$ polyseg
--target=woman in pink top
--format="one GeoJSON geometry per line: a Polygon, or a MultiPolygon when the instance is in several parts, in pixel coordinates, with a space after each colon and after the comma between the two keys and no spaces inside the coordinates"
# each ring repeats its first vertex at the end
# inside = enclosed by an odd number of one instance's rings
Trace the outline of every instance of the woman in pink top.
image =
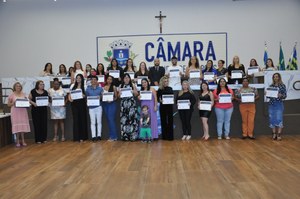
{"type": "Polygon", "coordinates": [[[8,107],[11,107],[11,113],[12,133],[16,135],[16,147],[20,147],[22,143],[23,146],[27,146],[24,139],[24,133],[30,132],[30,128],[28,115],[27,108],[19,108],[15,106],[16,99],[22,99],[26,98],[25,94],[22,91],[22,85],[18,82],[16,82],[13,86],[13,93],[9,96],[8,101],[8,107]],[[20,135],[21,137],[21,143],[20,140],[20,135]]]}
{"type": "Polygon", "coordinates": [[[233,105],[232,100],[234,95],[232,89],[228,88],[226,80],[223,78],[221,78],[218,83],[217,87],[213,92],[215,103],[215,111],[217,119],[217,125],[218,139],[222,139],[223,129],[223,124],[224,126],[224,131],[225,137],[228,141],[230,139],[229,135],[230,129],[230,123],[231,117],[233,110],[233,105]]]}

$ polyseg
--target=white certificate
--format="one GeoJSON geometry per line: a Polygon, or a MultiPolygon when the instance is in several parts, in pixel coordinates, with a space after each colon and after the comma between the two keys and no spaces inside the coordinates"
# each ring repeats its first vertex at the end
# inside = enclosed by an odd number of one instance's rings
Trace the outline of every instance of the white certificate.
{"type": "Polygon", "coordinates": [[[277,98],[278,98],[278,94],[279,92],[278,88],[268,87],[270,88],[266,88],[266,97],[277,98]]]}
{"type": "Polygon", "coordinates": [[[140,91],[140,100],[152,100],[152,91],[140,91]]]}
{"type": "Polygon", "coordinates": [[[102,101],[106,102],[110,102],[113,101],[114,97],[114,92],[104,92],[103,94],[102,101]]]}
{"type": "Polygon", "coordinates": [[[243,71],[241,70],[234,70],[232,71],[231,72],[231,79],[241,79],[243,76],[243,71]]]}
{"type": "Polygon", "coordinates": [[[63,88],[63,89],[65,93],[69,93],[70,92],[70,88],[63,88]]]}
{"type": "Polygon", "coordinates": [[[88,107],[93,106],[100,106],[100,100],[99,96],[87,96],[87,105],[88,107]]]}
{"type": "Polygon", "coordinates": [[[211,111],[212,102],[210,101],[200,101],[199,104],[199,110],[211,111]]]}
{"type": "Polygon", "coordinates": [[[189,74],[190,72],[189,77],[192,78],[200,78],[200,70],[190,70],[189,74]]]}
{"type": "Polygon", "coordinates": [[[120,71],[118,70],[109,70],[109,75],[113,77],[114,78],[119,78],[120,76],[120,71]]]}
{"type": "Polygon", "coordinates": [[[223,80],[224,78],[227,83],[228,81],[228,77],[227,79],[226,75],[222,75],[220,76],[217,77],[217,82],[218,84],[219,80],[223,78],[223,80]]]}
{"type": "Polygon", "coordinates": [[[253,93],[241,93],[241,102],[244,103],[253,103],[255,100],[255,94],[253,93]]]}
{"type": "Polygon", "coordinates": [[[65,98],[63,97],[52,97],[52,105],[53,107],[60,106],[65,106],[65,98]]]}
{"type": "Polygon", "coordinates": [[[81,90],[79,89],[75,89],[77,90],[72,90],[70,91],[72,100],[76,100],[81,99],[83,98],[83,94],[81,90]]]}
{"type": "Polygon", "coordinates": [[[252,75],[252,74],[260,72],[259,71],[259,67],[257,66],[251,66],[253,67],[249,67],[247,73],[249,74],[247,75],[252,75]]]}
{"type": "Polygon", "coordinates": [[[69,77],[62,77],[61,82],[62,80],[62,85],[70,85],[71,83],[71,78],[69,77]]]}
{"type": "Polygon", "coordinates": [[[209,81],[214,80],[214,76],[215,76],[214,72],[204,72],[204,80],[209,81]]]}
{"type": "Polygon", "coordinates": [[[103,75],[99,75],[97,76],[98,78],[98,83],[104,83],[105,81],[105,76],[103,75]]]}
{"type": "Polygon", "coordinates": [[[120,92],[121,90],[121,96],[119,97],[123,98],[128,97],[133,97],[132,90],[131,88],[121,88],[120,92]]]}
{"type": "Polygon", "coordinates": [[[232,95],[230,94],[219,94],[219,103],[231,103],[232,101],[232,95]]]}
{"type": "Polygon", "coordinates": [[[42,97],[38,97],[34,98],[36,99],[36,104],[38,107],[47,106],[49,105],[49,101],[48,96],[40,96],[42,97]]]}
{"type": "Polygon", "coordinates": [[[129,75],[132,81],[134,78],[134,72],[124,72],[128,74],[129,74],[129,75]]]}
{"type": "Polygon", "coordinates": [[[177,102],[177,106],[178,110],[186,110],[190,109],[190,100],[178,100],[177,102]]]}
{"type": "Polygon", "coordinates": [[[21,99],[20,98],[16,99],[15,103],[15,107],[22,108],[26,108],[30,107],[30,104],[28,99],[23,99],[25,98],[21,99]]]}
{"type": "Polygon", "coordinates": [[[162,95],[162,104],[174,104],[174,95],[172,94],[168,95],[162,95]]]}
{"type": "Polygon", "coordinates": [[[143,79],[148,79],[148,76],[138,76],[137,79],[137,84],[140,85],[141,85],[142,78],[143,79]]]}
{"type": "Polygon", "coordinates": [[[170,69],[169,72],[169,76],[172,77],[179,77],[180,75],[179,71],[180,73],[179,69],[170,69]]]}

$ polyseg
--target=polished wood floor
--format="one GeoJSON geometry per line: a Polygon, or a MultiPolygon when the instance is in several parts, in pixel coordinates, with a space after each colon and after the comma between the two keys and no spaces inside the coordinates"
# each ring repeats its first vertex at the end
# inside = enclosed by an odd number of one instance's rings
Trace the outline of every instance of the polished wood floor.
{"type": "Polygon", "coordinates": [[[50,198],[63,198],[71,199],[82,198],[87,199],[98,198],[113,199],[117,198],[126,199],[148,199],[164,198],[169,199],[190,198],[197,199],[226,198],[230,199],[241,198],[248,198],[252,199],[259,198],[266,199],[270,198],[287,199],[300,198],[300,136],[287,136],[280,142],[272,140],[265,136],[254,141],[237,139],[227,140],[212,140],[205,142],[200,140],[184,141],[179,140],[173,141],[157,141],[151,144],[123,142],[119,141],[115,142],[102,141],[97,143],[74,143],[70,141],[38,145],[32,143],[21,149],[10,146],[0,149],[0,199],[29,198],[45,199],[50,198]]]}

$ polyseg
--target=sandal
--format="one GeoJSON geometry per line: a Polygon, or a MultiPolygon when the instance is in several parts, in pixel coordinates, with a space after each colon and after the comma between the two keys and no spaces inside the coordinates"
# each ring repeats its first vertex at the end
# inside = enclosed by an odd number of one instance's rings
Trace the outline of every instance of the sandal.
{"type": "Polygon", "coordinates": [[[272,139],[275,140],[277,139],[277,134],[276,133],[272,133],[272,139]]]}
{"type": "Polygon", "coordinates": [[[281,135],[281,133],[278,133],[277,138],[278,141],[281,141],[282,140],[281,135]]]}

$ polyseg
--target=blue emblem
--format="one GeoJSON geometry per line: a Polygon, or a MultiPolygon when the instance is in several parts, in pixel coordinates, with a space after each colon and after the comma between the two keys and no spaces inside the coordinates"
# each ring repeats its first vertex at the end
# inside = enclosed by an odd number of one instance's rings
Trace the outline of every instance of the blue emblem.
{"type": "Polygon", "coordinates": [[[126,62],[130,56],[130,48],[132,45],[132,43],[126,40],[125,40],[119,39],[121,40],[117,40],[111,43],[110,46],[112,49],[113,53],[113,57],[118,61],[119,65],[120,66],[124,68],[124,67],[126,64],[126,62]]]}

